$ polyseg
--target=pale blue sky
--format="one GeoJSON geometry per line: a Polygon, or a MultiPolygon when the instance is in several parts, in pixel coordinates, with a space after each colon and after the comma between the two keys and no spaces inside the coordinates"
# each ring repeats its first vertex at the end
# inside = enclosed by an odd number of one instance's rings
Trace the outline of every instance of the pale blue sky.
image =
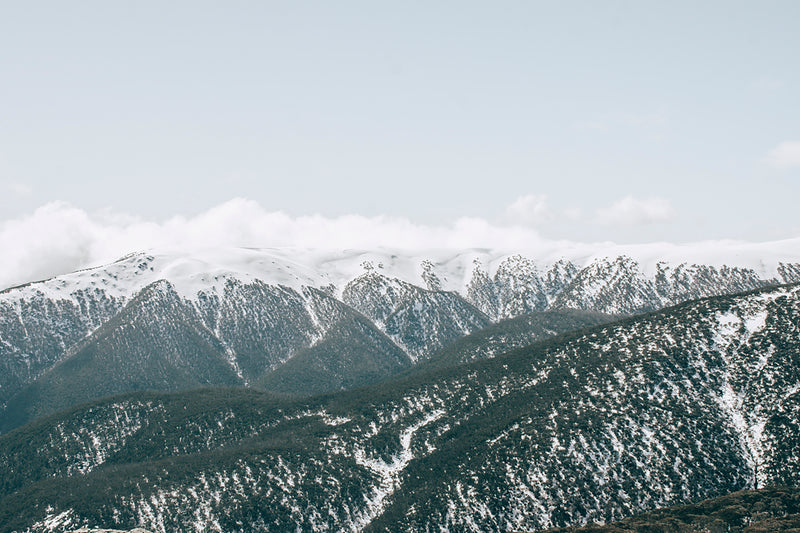
{"type": "Polygon", "coordinates": [[[423,224],[444,224],[464,215],[500,224],[530,224],[546,237],[619,242],[732,238],[762,240],[800,235],[800,1],[365,2],[117,2],[105,0],[93,2],[0,2],[0,221],[18,218],[56,199],[90,212],[105,209],[160,220],[175,214],[193,215],[237,196],[253,200],[266,210],[333,217],[346,214],[402,216],[423,224]]]}

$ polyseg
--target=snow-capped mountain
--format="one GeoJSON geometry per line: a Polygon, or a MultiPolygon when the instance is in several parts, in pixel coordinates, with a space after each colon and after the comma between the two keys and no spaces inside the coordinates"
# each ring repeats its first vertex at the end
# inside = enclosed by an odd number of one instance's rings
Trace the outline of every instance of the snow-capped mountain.
{"type": "MultiPolygon", "coordinates": [[[[655,261],[649,248],[628,248],[628,254],[611,258],[604,255],[541,258],[483,250],[408,252],[393,250],[365,251],[320,251],[281,249],[242,249],[136,253],[106,265],[8,289],[0,293],[0,410],[0,430],[7,429],[32,417],[103,395],[139,389],[178,390],[203,385],[267,386],[286,394],[313,394],[377,382],[426,359],[455,340],[499,321],[545,310],[574,309],[614,314],[631,314],[658,309],[690,299],[751,289],[771,284],[800,281],[800,264],[789,246],[774,248],[731,249],[728,265],[718,253],[713,264],[655,261]]],[[[699,252],[678,249],[664,255],[670,257],[699,252]]]]}
{"type": "Polygon", "coordinates": [[[413,375],[381,385],[290,402],[251,389],[214,389],[173,394],[136,393],[101,401],[32,423],[0,438],[0,531],[48,532],[84,526],[144,527],[155,532],[281,530],[330,531],[534,531],[549,527],[611,521],[661,506],[713,497],[745,488],[800,484],[800,288],[794,285],[702,300],[557,337],[485,360],[413,375]]]}

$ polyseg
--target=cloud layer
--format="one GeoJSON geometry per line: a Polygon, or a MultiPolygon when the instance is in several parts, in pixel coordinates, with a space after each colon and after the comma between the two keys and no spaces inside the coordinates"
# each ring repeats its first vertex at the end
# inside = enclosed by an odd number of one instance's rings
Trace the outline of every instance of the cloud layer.
{"type": "Polygon", "coordinates": [[[794,168],[800,168],[800,141],[786,141],[781,143],[775,148],[769,152],[767,159],[768,163],[774,167],[783,170],[794,168]]]}
{"type": "Polygon", "coordinates": [[[281,212],[268,212],[251,200],[234,199],[192,217],[177,216],[159,223],[110,212],[90,213],[64,203],[51,203],[39,208],[30,215],[0,223],[0,249],[5,250],[0,259],[0,288],[109,262],[133,251],[154,248],[188,250],[232,246],[336,249],[349,248],[369,249],[381,247],[416,249],[450,248],[459,249],[478,247],[498,249],[531,249],[544,242],[533,228],[521,226],[501,227],[479,218],[461,218],[446,226],[419,225],[405,218],[350,216],[331,218],[318,215],[293,217],[281,212]]]}
{"type": "Polygon", "coordinates": [[[554,216],[553,210],[549,207],[546,196],[540,195],[528,194],[518,198],[506,208],[506,217],[511,223],[529,226],[537,226],[552,220],[554,216]]]}
{"type": "MultiPolygon", "coordinates": [[[[150,249],[173,252],[232,247],[282,247],[333,250],[348,249],[371,250],[382,248],[422,252],[426,250],[485,248],[496,252],[529,253],[537,257],[564,256],[587,258],[596,253],[636,253],[654,260],[664,259],[668,252],[684,261],[689,250],[701,262],[729,256],[733,241],[680,245],[661,243],[642,245],[616,245],[610,242],[592,243],[547,239],[540,235],[539,229],[571,223],[580,226],[600,223],[620,227],[669,222],[675,218],[675,211],[667,199],[656,197],[647,198],[625,197],[606,208],[585,212],[578,208],[560,209],[549,205],[545,196],[532,194],[519,197],[507,207],[500,222],[464,217],[443,225],[418,224],[406,218],[381,216],[369,217],[354,215],[327,217],[319,215],[294,217],[282,212],[267,211],[255,202],[241,198],[231,200],[192,217],[177,216],[158,222],[109,211],[91,213],[62,202],[46,204],[29,215],[0,223],[0,289],[110,262],[132,252],[150,249]]],[[[766,249],[741,242],[759,265],[766,249]]],[[[800,259],[799,239],[791,243],[791,256],[800,259]]],[[[777,250],[783,251],[786,244],[776,244],[777,250]]]]}

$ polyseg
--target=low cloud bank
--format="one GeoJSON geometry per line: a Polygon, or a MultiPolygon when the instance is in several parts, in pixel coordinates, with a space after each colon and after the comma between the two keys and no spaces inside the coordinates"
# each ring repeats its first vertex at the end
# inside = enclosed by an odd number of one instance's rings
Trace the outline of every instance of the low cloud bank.
{"type": "Polygon", "coordinates": [[[768,153],[767,159],[768,163],[777,169],[784,170],[800,168],[800,141],[786,141],[781,143],[768,153]]]}
{"type": "MultiPolygon", "coordinates": [[[[265,211],[258,203],[244,199],[233,199],[192,217],[178,216],[159,222],[108,211],[91,213],[61,202],[44,205],[29,215],[0,223],[0,289],[110,262],[132,252],[150,249],[187,252],[212,248],[237,247],[286,247],[327,250],[353,249],[368,250],[386,249],[414,251],[483,248],[497,252],[524,253],[533,258],[565,257],[581,262],[600,256],[614,257],[624,254],[634,257],[649,271],[659,260],[750,266],[763,270],[773,270],[776,260],[800,262],[800,239],[757,244],[737,241],[718,241],[688,244],[655,243],[638,245],[616,245],[612,243],[583,243],[544,239],[535,227],[544,221],[583,218],[579,211],[550,209],[544,196],[528,195],[518,199],[507,208],[503,223],[494,223],[481,218],[460,218],[448,225],[417,224],[406,218],[380,216],[370,217],[354,215],[327,217],[319,215],[294,217],[282,212],[265,211]]],[[[609,208],[587,216],[589,224],[601,219],[608,224],[640,224],[663,222],[675,215],[668,202],[657,198],[642,200],[626,197],[609,208]]]]}
{"type": "Polygon", "coordinates": [[[192,217],[176,216],[161,222],[152,222],[136,217],[109,212],[90,213],[70,205],[58,202],[45,205],[27,216],[0,223],[0,248],[4,252],[0,258],[0,288],[11,286],[113,261],[129,252],[147,249],[193,250],[215,247],[287,247],[333,249],[351,248],[370,249],[385,247],[417,250],[443,248],[531,249],[544,242],[534,228],[519,226],[498,226],[479,218],[461,218],[446,226],[421,225],[404,218],[350,215],[331,218],[318,215],[293,217],[281,212],[269,212],[251,200],[234,199],[192,217]]]}

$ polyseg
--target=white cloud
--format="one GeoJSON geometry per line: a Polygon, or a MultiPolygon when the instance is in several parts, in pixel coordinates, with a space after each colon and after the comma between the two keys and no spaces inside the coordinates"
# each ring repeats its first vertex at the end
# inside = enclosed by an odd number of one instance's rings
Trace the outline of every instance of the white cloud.
{"type": "Polygon", "coordinates": [[[552,219],[554,214],[547,204],[547,197],[543,195],[537,195],[529,194],[518,198],[506,208],[506,217],[509,222],[528,226],[536,226],[546,222],[552,219]]]}
{"type": "Polygon", "coordinates": [[[583,216],[583,209],[576,207],[566,208],[563,212],[564,216],[568,221],[575,222],[581,220],[583,216]]]}
{"type": "Polygon", "coordinates": [[[774,167],[783,170],[800,167],[800,141],[784,141],[768,153],[767,162],[774,167]]]}
{"type": "Polygon", "coordinates": [[[5,222],[0,226],[0,248],[5,251],[0,257],[0,288],[12,284],[47,277],[59,272],[68,272],[85,264],[92,259],[94,252],[93,247],[102,237],[99,233],[100,228],[84,212],[60,203],[52,203],[37,209],[32,215],[5,222]]]}
{"type": "Polygon", "coordinates": [[[402,249],[473,248],[512,249],[529,248],[542,241],[535,230],[523,226],[503,227],[479,218],[461,218],[448,225],[434,226],[417,224],[407,219],[383,216],[369,217],[350,215],[331,218],[318,215],[293,217],[281,212],[268,212],[252,200],[234,199],[192,217],[176,216],[161,222],[146,221],[133,216],[106,211],[90,213],[64,203],[47,204],[27,216],[0,223],[0,288],[109,262],[133,251],[153,248],[179,250],[240,246],[259,247],[289,247],[330,249],[391,247],[402,249]]]}
{"type": "MultiPolygon", "coordinates": [[[[391,248],[400,250],[453,249],[483,248],[500,252],[533,253],[537,258],[567,256],[578,261],[588,260],[596,253],[613,256],[623,253],[638,257],[652,268],[657,260],[708,262],[715,264],[725,258],[740,260],[746,255],[750,265],[763,265],[764,253],[793,262],[800,261],[800,240],[752,245],[727,241],[699,243],[695,245],[670,245],[663,243],[640,245],[615,245],[609,242],[592,244],[544,239],[532,228],[521,225],[504,226],[479,218],[462,217],[447,225],[421,225],[404,218],[349,215],[340,217],[310,216],[293,217],[281,212],[266,211],[256,203],[245,199],[234,199],[194,216],[178,216],[159,222],[147,221],[135,216],[109,211],[90,213],[64,203],[46,204],[29,215],[0,223],[0,288],[110,262],[130,252],[151,249],[189,252],[199,249],[242,246],[311,248],[322,250],[391,248]]],[[[617,224],[644,224],[672,219],[673,211],[668,201],[660,198],[637,199],[629,195],[597,214],[597,220],[617,224]]],[[[514,202],[519,208],[547,205],[543,197],[527,196],[514,202]]],[[[579,210],[552,211],[558,222],[573,218],[587,219],[579,210]]]]}
{"type": "Polygon", "coordinates": [[[639,199],[629,195],[617,201],[609,207],[597,209],[597,222],[604,225],[642,225],[669,221],[673,219],[675,213],[668,199],[657,197],[639,199]]]}

